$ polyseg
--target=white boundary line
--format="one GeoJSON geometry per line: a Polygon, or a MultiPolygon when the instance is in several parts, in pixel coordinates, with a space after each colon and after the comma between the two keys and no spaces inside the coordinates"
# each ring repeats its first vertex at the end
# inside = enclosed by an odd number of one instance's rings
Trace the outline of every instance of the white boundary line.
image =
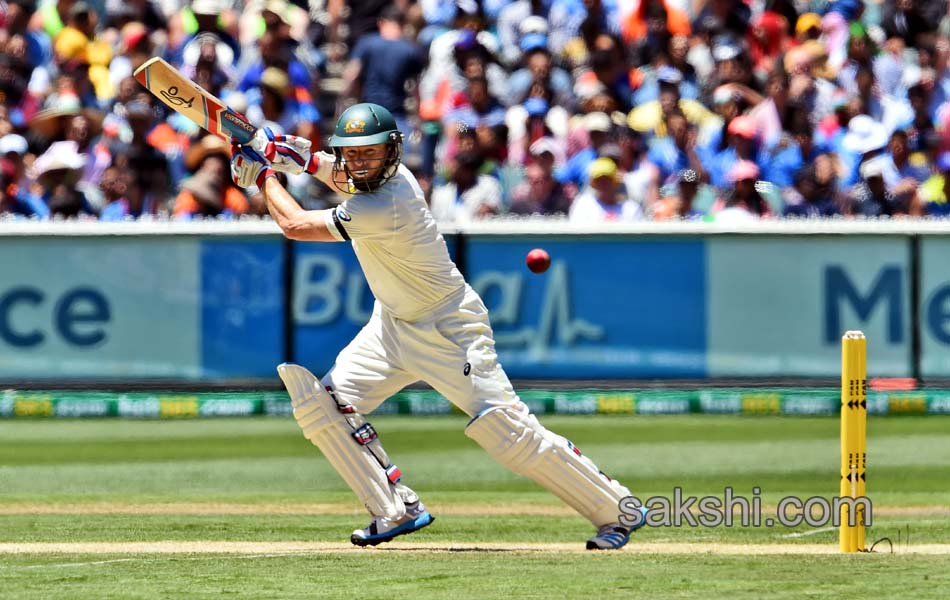
{"type": "MultiPolygon", "coordinates": [[[[458,553],[471,552],[588,553],[582,543],[510,543],[488,542],[483,543],[421,542],[392,542],[376,548],[361,548],[345,542],[310,542],[276,541],[242,542],[238,541],[188,541],[31,543],[0,543],[0,554],[49,554],[216,555],[263,556],[290,554],[316,554],[350,552],[391,552],[458,553]]],[[[837,544],[777,543],[769,544],[744,544],[705,542],[648,542],[638,543],[634,541],[624,548],[623,552],[634,554],[680,555],[684,554],[743,555],[831,555],[840,553],[837,544]]],[[[896,554],[950,555],[950,544],[917,544],[897,549],[896,554]]]]}

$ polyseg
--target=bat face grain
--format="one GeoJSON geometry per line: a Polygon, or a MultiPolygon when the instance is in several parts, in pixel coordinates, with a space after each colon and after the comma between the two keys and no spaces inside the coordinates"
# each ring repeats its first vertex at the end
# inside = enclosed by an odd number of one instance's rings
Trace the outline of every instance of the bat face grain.
{"type": "Polygon", "coordinates": [[[154,57],[146,62],[133,73],[135,79],[171,109],[181,114],[207,131],[228,141],[233,140],[241,144],[249,142],[257,129],[244,116],[230,108],[209,92],[187,78],[179,71],[160,57],[154,57]]]}

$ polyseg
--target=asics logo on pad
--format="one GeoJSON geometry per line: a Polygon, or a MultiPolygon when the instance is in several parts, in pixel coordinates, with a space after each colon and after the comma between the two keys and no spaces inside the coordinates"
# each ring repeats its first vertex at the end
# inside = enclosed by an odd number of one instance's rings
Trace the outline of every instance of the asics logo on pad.
{"type": "Polygon", "coordinates": [[[463,372],[464,376],[468,376],[470,374],[471,368],[471,364],[466,362],[463,368],[463,372]]]}

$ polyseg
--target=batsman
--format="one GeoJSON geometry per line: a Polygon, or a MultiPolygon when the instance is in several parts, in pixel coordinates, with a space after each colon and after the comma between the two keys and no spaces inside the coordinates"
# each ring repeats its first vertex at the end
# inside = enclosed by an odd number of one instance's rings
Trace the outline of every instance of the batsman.
{"type": "Polygon", "coordinates": [[[500,463],[542,485],[590,521],[597,531],[586,543],[587,549],[619,549],[628,542],[631,531],[645,523],[645,515],[633,528],[620,525],[620,500],[631,495],[627,488],[604,474],[568,440],[544,428],[518,397],[498,360],[487,308],[451,260],[417,180],[402,163],[403,138],[392,115],[382,106],[361,102],[342,112],[328,145],[331,152],[311,153],[309,140],[261,129],[247,145],[235,146],[231,166],[233,180],[242,187],[258,186],[264,194],[269,212],[287,237],[298,241],[351,242],[376,301],[370,320],[338,356],[331,370],[320,381],[304,367],[285,363],[276,368],[292,399],[294,416],[307,439],[317,446],[366,507],[372,518],[368,526],[353,532],[351,542],[359,546],[375,545],[428,526],[434,519],[382,447],[376,431],[364,418],[389,397],[413,382],[425,381],[471,417],[464,432],[500,463]],[[344,200],[335,208],[310,211],[302,209],[276,178],[275,171],[297,174],[306,172],[342,192],[344,200]]]}

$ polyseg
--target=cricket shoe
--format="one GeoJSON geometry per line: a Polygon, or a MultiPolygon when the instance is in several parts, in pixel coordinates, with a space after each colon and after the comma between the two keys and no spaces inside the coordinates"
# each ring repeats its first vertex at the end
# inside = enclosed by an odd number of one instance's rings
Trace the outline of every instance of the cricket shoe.
{"type": "Polygon", "coordinates": [[[351,543],[360,546],[375,546],[381,543],[387,542],[398,536],[414,532],[431,524],[435,519],[425,508],[424,504],[418,502],[413,506],[407,506],[406,516],[394,521],[384,517],[376,517],[366,528],[355,530],[351,536],[351,543]]]}
{"type": "Polygon", "coordinates": [[[588,540],[586,544],[586,550],[613,550],[620,549],[628,543],[631,533],[636,530],[643,527],[646,523],[648,508],[641,506],[639,510],[643,518],[632,527],[628,528],[623,526],[618,523],[611,523],[600,527],[596,535],[588,540]]]}

